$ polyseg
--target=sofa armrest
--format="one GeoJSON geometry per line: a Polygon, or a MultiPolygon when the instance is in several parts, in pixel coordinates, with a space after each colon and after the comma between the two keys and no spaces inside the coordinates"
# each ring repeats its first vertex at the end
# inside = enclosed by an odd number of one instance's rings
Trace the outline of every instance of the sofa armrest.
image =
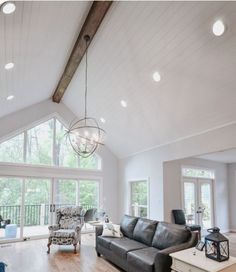
{"type": "Polygon", "coordinates": [[[95,227],[95,231],[96,237],[99,236],[101,236],[103,231],[103,225],[100,225],[95,227]]]}
{"type": "Polygon", "coordinates": [[[155,271],[158,272],[169,272],[171,271],[172,259],[169,255],[170,254],[179,251],[196,246],[198,240],[198,236],[197,233],[193,232],[191,234],[191,238],[186,242],[181,244],[166,248],[167,249],[160,250],[157,254],[155,258],[155,271]]]}
{"type": "Polygon", "coordinates": [[[102,235],[103,229],[103,225],[99,226],[96,226],[95,228],[96,242],[96,249],[97,251],[98,241],[98,237],[102,235]]]}

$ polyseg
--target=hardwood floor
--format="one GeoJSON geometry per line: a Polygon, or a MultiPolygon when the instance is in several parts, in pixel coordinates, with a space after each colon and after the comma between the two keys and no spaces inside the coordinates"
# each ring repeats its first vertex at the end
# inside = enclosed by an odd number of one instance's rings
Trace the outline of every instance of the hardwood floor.
{"type": "MultiPolygon", "coordinates": [[[[61,246],[51,245],[51,252],[48,256],[47,252],[47,241],[46,239],[8,244],[0,244],[0,261],[3,261],[8,264],[7,272],[83,272],[117,272],[122,271],[104,259],[96,257],[95,246],[95,239],[94,234],[82,234],[82,244],[80,249],[77,254],[73,254],[73,246],[61,246]]],[[[230,239],[230,255],[236,257],[236,233],[229,233],[225,235],[230,239]]]]}
{"type": "Polygon", "coordinates": [[[73,246],[63,246],[51,245],[51,252],[48,256],[47,252],[47,241],[46,239],[7,244],[0,244],[0,260],[8,264],[6,272],[48,272],[46,271],[55,272],[116,272],[121,271],[103,258],[97,257],[94,247],[95,247],[95,239],[94,234],[82,234],[82,243],[81,248],[76,255],[73,252],[73,246]]]}

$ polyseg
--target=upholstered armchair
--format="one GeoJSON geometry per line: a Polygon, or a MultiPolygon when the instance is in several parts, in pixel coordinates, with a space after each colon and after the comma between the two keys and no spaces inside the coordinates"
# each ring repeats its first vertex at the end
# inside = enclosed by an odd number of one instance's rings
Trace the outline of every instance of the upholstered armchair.
{"type": "Polygon", "coordinates": [[[50,248],[51,244],[62,245],[73,245],[74,247],[74,253],[76,253],[76,248],[78,243],[81,244],[81,230],[83,226],[84,223],[83,218],[83,212],[84,214],[82,207],[74,206],[76,207],[66,207],[60,208],[56,210],[56,225],[49,226],[49,230],[48,249],[47,253],[50,253],[50,248]]]}
{"type": "Polygon", "coordinates": [[[0,216],[0,228],[4,228],[5,230],[6,225],[10,224],[11,223],[10,219],[4,220],[3,219],[1,215],[0,216]]]}

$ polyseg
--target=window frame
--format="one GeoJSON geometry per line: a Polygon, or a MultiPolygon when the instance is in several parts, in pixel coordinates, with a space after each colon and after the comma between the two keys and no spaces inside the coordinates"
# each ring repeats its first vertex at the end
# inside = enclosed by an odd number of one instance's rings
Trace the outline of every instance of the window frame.
{"type": "Polygon", "coordinates": [[[146,182],[147,186],[147,205],[138,205],[139,209],[140,207],[144,207],[147,208],[147,216],[146,218],[150,219],[150,177],[147,177],[143,178],[136,178],[128,180],[129,192],[129,213],[132,217],[132,207],[134,207],[134,205],[132,203],[132,185],[133,183],[146,182]]]}
{"type": "Polygon", "coordinates": [[[215,169],[203,167],[198,166],[186,165],[182,165],[181,168],[181,176],[187,178],[197,178],[206,179],[210,179],[214,180],[215,178],[215,169]],[[199,170],[208,171],[212,173],[212,176],[211,177],[207,177],[197,176],[184,175],[183,170],[184,169],[188,169],[199,170]]]}

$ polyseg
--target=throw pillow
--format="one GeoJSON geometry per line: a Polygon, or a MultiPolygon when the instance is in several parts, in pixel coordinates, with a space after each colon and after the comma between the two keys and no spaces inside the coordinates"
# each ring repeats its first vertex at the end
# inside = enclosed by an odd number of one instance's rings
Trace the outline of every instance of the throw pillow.
{"type": "Polygon", "coordinates": [[[105,223],[103,226],[103,231],[102,236],[111,237],[115,237],[119,238],[124,236],[123,235],[120,230],[120,225],[118,225],[110,223],[105,223]]]}

